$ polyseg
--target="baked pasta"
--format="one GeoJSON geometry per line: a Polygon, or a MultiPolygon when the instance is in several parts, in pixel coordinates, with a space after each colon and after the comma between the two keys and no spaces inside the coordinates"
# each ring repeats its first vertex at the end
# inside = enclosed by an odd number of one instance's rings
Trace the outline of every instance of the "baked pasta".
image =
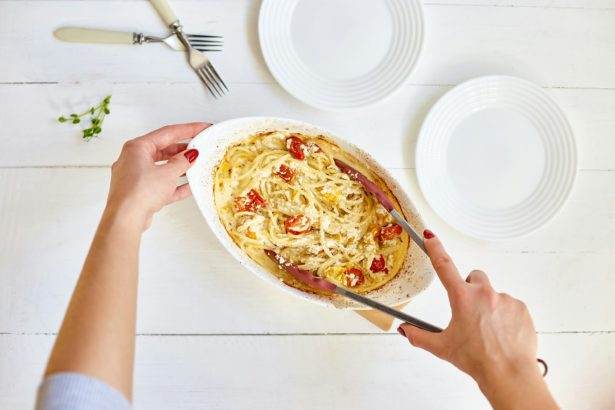
{"type": "Polygon", "coordinates": [[[308,270],[341,286],[363,293],[379,288],[392,279],[400,270],[409,246],[407,235],[382,206],[356,182],[340,171],[334,163],[334,158],[340,159],[354,167],[380,186],[392,200],[396,208],[401,211],[398,201],[380,178],[330,140],[322,136],[313,136],[285,131],[260,132],[228,148],[214,175],[214,195],[215,205],[222,223],[234,242],[254,260],[289,285],[309,292],[322,293],[306,286],[281,269],[264,254],[263,249],[270,249],[300,268],[308,270]]]}

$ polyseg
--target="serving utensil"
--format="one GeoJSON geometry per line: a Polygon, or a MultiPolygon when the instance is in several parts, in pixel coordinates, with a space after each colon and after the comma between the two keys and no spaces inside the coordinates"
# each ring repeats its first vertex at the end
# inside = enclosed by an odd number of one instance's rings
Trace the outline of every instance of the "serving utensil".
{"type": "Polygon", "coordinates": [[[300,268],[283,258],[282,256],[271,250],[263,250],[267,255],[283,269],[301,282],[311,287],[325,291],[334,293],[351,299],[359,303],[387,314],[419,328],[432,332],[440,332],[443,330],[438,327],[402,312],[368,298],[336,285],[326,279],[316,276],[311,272],[300,268]]]}
{"type": "Polygon", "coordinates": [[[340,170],[346,174],[353,180],[359,182],[364,188],[368,192],[372,193],[378,201],[401,226],[409,235],[416,244],[427,254],[423,239],[412,227],[405,219],[395,208],[392,202],[386,194],[373,182],[364,175],[354,168],[342,161],[334,158],[335,163],[340,170]]]}
{"type": "MultiPolygon", "coordinates": [[[[313,288],[337,294],[351,299],[366,306],[377,310],[401,320],[409,324],[424,330],[436,333],[442,332],[443,329],[380,303],[336,285],[324,278],[318,277],[311,272],[300,268],[289,261],[285,260],[282,256],[271,250],[265,249],[264,253],[280,267],[301,282],[313,288]]],[[[542,368],[542,376],[544,377],[548,372],[548,364],[542,359],[537,357],[536,361],[542,368]]]]}
{"type": "MultiPolygon", "coordinates": [[[[164,43],[171,48],[177,51],[187,51],[184,45],[175,34],[170,35],[164,38],[146,35],[142,33],[117,31],[76,27],[61,27],[54,31],[54,36],[60,40],[68,42],[85,43],[118,44],[127,44],[164,43]]],[[[213,35],[191,34],[186,34],[187,39],[194,48],[200,51],[205,51],[210,52],[221,51],[222,43],[222,36],[213,35]]]]}
{"type": "Polygon", "coordinates": [[[150,0],[150,1],[164,21],[174,33],[185,47],[189,63],[201,81],[215,98],[223,96],[225,92],[228,88],[211,63],[205,54],[197,50],[191,45],[187,35],[183,32],[183,28],[175,14],[166,0],[150,0]]]}
{"type": "MultiPolygon", "coordinates": [[[[403,228],[420,248],[427,254],[423,239],[417,233],[394,207],[393,204],[386,194],[373,182],[364,175],[354,168],[340,160],[334,159],[335,163],[341,171],[347,174],[352,179],[360,183],[366,191],[372,193],[378,201],[393,217],[403,228]]],[[[348,297],[360,303],[396,317],[422,329],[434,332],[439,332],[443,330],[413,317],[381,304],[363,296],[354,293],[331,284],[337,288],[333,291],[348,297]],[[405,319],[401,315],[405,316],[413,321],[405,319]],[[423,327],[423,325],[429,326],[430,328],[423,327]],[[337,289],[342,289],[341,293],[337,289]]],[[[537,361],[543,369],[542,374],[544,378],[548,372],[548,368],[547,364],[543,359],[537,358],[537,361]]],[[[306,271],[302,271],[293,276],[300,280],[300,276],[307,278],[306,271]]],[[[297,271],[298,267],[286,269],[289,273],[293,274],[290,269],[297,271]]],[[[307,284],[309,284],[305,281],[301,281],[307,284]]]]}

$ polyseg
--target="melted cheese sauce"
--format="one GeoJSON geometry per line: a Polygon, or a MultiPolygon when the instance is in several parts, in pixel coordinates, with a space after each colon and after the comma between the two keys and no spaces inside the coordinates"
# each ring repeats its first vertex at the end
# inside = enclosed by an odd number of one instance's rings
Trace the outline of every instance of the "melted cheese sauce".
{"type": "Polygon", "coordinates": [[[263,253],[263,249],[271,249],[288,261],[342,286],[364,293],[382,286],[396,275],[401,267],[409,245],[405,231],[391,239],[384,239],[379,236],[380,229],[395,223],[387,211],[356,182],[340,171],[332,159],[338,158],[350,164],[380,186],[401,212],[399,204],[380,178],[329,140],[321,136],[312,136],[280,131],[257,134],[230,147],[215,172],[214,199],[221,221],[237,245],[256,261],[287,284],[309,292],[322,293],[306,286],[281,269],[263,253]],[[298,138],[303,142],[294,150],[289,137],[298,138]]]}

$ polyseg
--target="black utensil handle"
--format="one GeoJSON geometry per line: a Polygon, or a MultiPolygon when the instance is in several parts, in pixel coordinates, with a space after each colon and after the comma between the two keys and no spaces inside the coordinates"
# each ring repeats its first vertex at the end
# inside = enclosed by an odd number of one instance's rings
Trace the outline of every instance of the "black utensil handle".
{"type": "Polygon", "coordinates": [[[354,300],[364,305],[380,311],[403,321],[414,326],[427,331],[439,333],[443,329],[409,315],[368,298],[345,289],[338,286],[335,291],[336,293],[354,300]]]}

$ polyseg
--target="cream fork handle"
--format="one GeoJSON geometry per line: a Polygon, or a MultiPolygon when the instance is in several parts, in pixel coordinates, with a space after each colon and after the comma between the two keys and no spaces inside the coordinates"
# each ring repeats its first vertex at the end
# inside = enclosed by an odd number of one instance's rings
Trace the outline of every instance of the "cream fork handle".
{"type": "Polygon", "coordinates": [[[166,0],[150,0],[150,1],[167,26],[170,26],[174,23],[178,21],[178,19],[175,14],[166,0]]]}
{"type": "Polygon", "coordinates": [[[106,30],[92,29],[73,27],[63,27],[54,31],[54,36],[62,41],[82,43],[95,43],[118,44],[134,44],[134,37],[132,32],[123,32],[106,30]]]}

